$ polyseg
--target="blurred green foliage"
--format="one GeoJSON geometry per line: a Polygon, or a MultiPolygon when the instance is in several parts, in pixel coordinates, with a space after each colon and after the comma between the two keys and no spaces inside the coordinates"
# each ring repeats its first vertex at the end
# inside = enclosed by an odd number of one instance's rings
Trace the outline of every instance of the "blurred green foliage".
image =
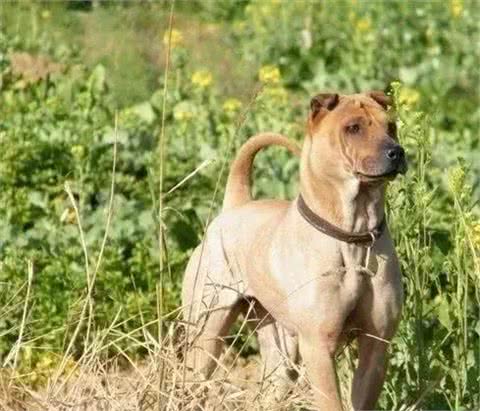
{"type": "MultiPolygon", "coordinates": [[[[271,129],[301,140],[309,96],[326,89],[346,92],[388,88],[394,79],[402,82],[393,89],[398,107],[401,138],[406,146],[411,166],[406,178],[394,183],[389,193],[389,213],[405,275],[406,293],[405,315],[393,348],[389,378],[380,406],[397,409],[422,397],[422,406],[432,409],[470,409],[478,407],[479,333],[478,307],[480,300],[478,261],[480,226],[477,201],[480,180],[479,143],[479,7],[475,1],[423,2],[292,2],[270,1],[178,2],[166,110],[165,191],[169,190],[202,164],[208,164],[165,198],[166,262],[163,306],[169,311],[178,305],[180,284],[186,259],[202,237],[223,160],[251,134],[271,129]]],[[[119,142],[112,227],[93,295],[95,333],[106,329],[116,317],[122,331],[129,332],[157,318],[157,287],[160,276],[158,235],[159,137],[163,99],[163,73],[169,3],[102,3],[74,9],[63,3],[27,3],[1,4],[0,59],[0,187],[0,359],[2,363],[18,337],[29,260],[33,261],[35,271],[25,337],[26,347],[22,367],[35,367],[48,352],[62,353],[75,326],[87,287],[82,246],[74,210],[64,188],[69,184],[79,208],[91,265],[96,261],[106,226],[114,142],[119,142]]],[[[262,152],[255,164],[255,195],[292,198],[297,191],[297,162],[282,150],[262,152]]],[[[73,354],[80,355],[84,343],[80,337],[73,354]]],[[[135,347],[124,346],[131,355],[143,355],[135,347]]],[[[213,204],[216,211],[221,198],[221,191],[213,204]]]]}

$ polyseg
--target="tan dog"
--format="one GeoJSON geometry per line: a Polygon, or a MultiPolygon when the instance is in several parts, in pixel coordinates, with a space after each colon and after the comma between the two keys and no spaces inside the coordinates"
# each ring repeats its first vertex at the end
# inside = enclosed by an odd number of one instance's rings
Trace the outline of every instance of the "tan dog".
{"type": "Polygon", "coordinates": [[[295,144],[284,137],[271,133],[257,135],[246,142],[232,165],[227,184],[223,212],[210,225],[203,243],[194,251],[186,271],[182,295],[186,319],[190,325],[189,338],[194,350],[190,364],[208,377],[215,367],[215,360],[221,352],[222,340],[239,313],[246,310],[248,301],[255,301],[255,308],[248,314],[257,318],[257,336],[267,372],[277,376],[279,393],[288,392],[288,365],[284,357],[296,362],[300,353],[315,392],[315,401],[322,410],[334,411],[343,409],[337,385],[334,358],[335,352],[346,336],[357,330],[359,349],[359,364],[354,376],[351,402],[356,410],[371,409],[376,403],[385,377],[388,341],[393,337],[400,317],[403,293],[400,271],[392,241],[384,220],[384,199],[385,183],[406,170],[404,151],[396,141],[395,129],[386,112],[388,97],[378,91],[365,94],[346,95],[326,94],[317,96],[312,100],[307,133],[301,153],[300,172],[300,196],[292,202],[273,200],[252,201],[250,193],[250,174],[255,153],[267,145],[281,145],[296,153],[300,153],[295,144]]]}

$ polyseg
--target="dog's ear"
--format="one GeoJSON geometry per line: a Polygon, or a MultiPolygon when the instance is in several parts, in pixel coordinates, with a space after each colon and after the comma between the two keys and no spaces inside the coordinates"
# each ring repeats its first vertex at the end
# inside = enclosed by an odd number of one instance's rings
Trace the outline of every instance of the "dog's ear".
{"type": "Polygon", "coordinates": [[[311,119],[315,118],[318,113],[323,109],[330,111],[334,109],[337,105],[339,101],[339,94],[318,94],[312,98],[310,103],[311,113],[311,119]]]}
{"type": "Polygon", "coordinates": [[[382,91],[372,91],[368,93],[369,97],[370,97],[377,102],[380,106],[386,110],[388,109],[388,107],[392,105],[392,101],[391,97],[387,95],[382,91]]]}

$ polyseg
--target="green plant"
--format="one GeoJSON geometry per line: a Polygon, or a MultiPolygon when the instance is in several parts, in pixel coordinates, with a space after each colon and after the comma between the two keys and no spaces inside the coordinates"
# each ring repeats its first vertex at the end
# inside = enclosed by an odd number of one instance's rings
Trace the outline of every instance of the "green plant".
{"type": "MultiPolygon", "coordinates": [[[[164,66],[146,68],[155,53],[163,54],[170,38],[161,18],[169,14],[165,4],[151,3],[144,10],[132,4],[104,4],[80,11],[68,9],[63,2],[52,6],[26,3],[18,8],[0,5],[0,119],[0,360],[5,367],[16,365],[7,385],[19,380],[34,386],[61,380],[62,375],[114,362],[136,366],[149,358],[156,375],[162,375],[156,359],[163,358],[167,368],[175,364],[172,334],[185,262],[202,237],[209,217],[217,212],[222,198],[222,164],[252,133],[271,130],[302,140],[309,97],[322,90],[337,90],[347,92],[389,87],[391,80],[402,80],[391,87],[397,108],[399,136],[408,153],[410,168],[407,177],[394,182],[388,190],[388,216],[404,273],[406,293],[404,316],[391,350],[390,370],[380,404],[383,408],[473,409],[479,406],[478,388],[480,327],[478,322],[480,229],[478,202],[480,171],[477,161],[479,116],[477,48],[479,10],[474,1],[416,3],[394,2],[272,2],[195,3],[195,10],[175,9],[183,30],[173,26],[168,84],[152,80],[152,73],[161,73],[164,66]],[[113,37],[131,53],[120,71],[113,58],[92,58],[92,39],[87,30],[102,25],[106,39],[113,37]],[[214,46],[197,40],[193,20],[205,38],[229,49],[218,62],[194,53],[214,46]],[[160,273],[163,277],[164,345],[158,344],[158,303],[160,273]],[[159,272],[158,226],[163,224],[163,273],[159,272]],[[160,164],[159,139],[164,114],[164,164],[160,164]],[[144,53],[133,51],[132,38],[144,42],[144,53]],[[159,219],[160,167],[163,171],[161,223],[159,219]],[[114,193],[111,204],[113,158],[116,145],[114,193]],[[21,61],[42,69],[34,77],[21,61]],[[89,285],[100,257],[94,288],[89,285]],[[164,89],[168,98],[163,112],[164,89]]],[[[297,160],[280,149],[263,152],[255,163],[254,196],[293,198],[297,190],[297,160]]],[[[249,335],[235,336],[236,347],[249,354],[256,351],[249,335]]],[[[166,376],[162,384],[179,388],[166,376]]]]}

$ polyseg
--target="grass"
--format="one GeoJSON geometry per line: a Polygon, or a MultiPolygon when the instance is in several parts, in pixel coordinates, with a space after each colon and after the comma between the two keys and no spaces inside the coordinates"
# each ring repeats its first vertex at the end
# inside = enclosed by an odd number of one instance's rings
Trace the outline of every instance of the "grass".
{"type": "MultiPolygon", "coordinates": [[[[168,22],[168,10],[161,4],[153,2],[140,7],[117,7],[113,13],[110,7],[97,7],[91,12],[89,8],[65,12],[65,5],[60,2],[46,2],[42,3],[30,2],[13,2],[4,4],[1,8],[4,31],[11,34],[21,32],[23,26],[31,26],[32,30],[24,38],[27,48],[35,48],[41,34],[44,51],[53,43],[59,52],[67,52],[81,55],[82,62],[89,66],[93,66],[99,63],[109,67],[109,81],[117,107],[124,107],[149,98],[152,90],[157,87],[165,68],[163,36],[168,22]]],[[[245,67],[234,64],[240,57],[224,37],[222,25],[208,21],[208,15],[201,20],[186,13],[176,13],[175,18],[175,28],[182,31],[186,43],[192,44],[192,52],[189,58],[189,64],[193,67],[202,67],[214,72],[226,95],[240,95],[248,98],[247,90],[252,87],[251,78],[255,75],[257,67],[245,67]],[[230,81],[233,74],[235,81],[230,81]]]]}

